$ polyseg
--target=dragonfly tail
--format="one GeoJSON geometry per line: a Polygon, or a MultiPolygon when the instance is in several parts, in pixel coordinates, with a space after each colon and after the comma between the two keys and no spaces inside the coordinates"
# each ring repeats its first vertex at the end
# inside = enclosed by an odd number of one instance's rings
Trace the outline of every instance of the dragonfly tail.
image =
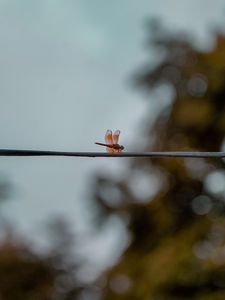
{"type": "Polygon", "coordinates": [[[95,142],[95,144],[102,146],[108,147],[109,148],[113,148],[113,145],[110,145],[102,143],[95,142]]]}

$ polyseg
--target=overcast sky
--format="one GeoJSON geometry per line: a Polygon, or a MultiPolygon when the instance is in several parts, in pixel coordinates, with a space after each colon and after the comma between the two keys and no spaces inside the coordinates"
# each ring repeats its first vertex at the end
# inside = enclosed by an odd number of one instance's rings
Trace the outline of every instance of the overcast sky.
{"type": "MultiPolygon", "coordinates": [[[[102,141],[106,128],[121,129],[121,142],[131,148],[148,107],[143,95],[129,86],[129,80],[139,66],[143,64],[147,55],[144,46],[146,34],[143,24],[147,17],[158,17],[172,29],[180,29],[191,33],[203,48],[211,43],[211,28],[224,26],[225,0],[166,0],[116,0],[112,1],[100,0],[0,0],[0,132],[1,148],[82,151],[96,151],[100,150],[93,142],[102,141]]],[[[0,173],[10,181],[14,188],[11,199],[4,207],[4,214],[16,225],[18,230],[27,234],[35,234],[45,221],[56,215],[64,215],[78,230],[87,230],[91,214],[88,204],[89,190],[95,171],[115,172],[120,168],[124,168],[119,159],[111,161],[104,159],[52,158],[2,158],[0,165],[0,173]]],[[[106,229],[107,235],[93,238],[92,249],[100,249],[99,244],[103,245],[102,259],[107,261],[110,250],[117,247],[117,242],[124,234],[121,224],[112,219],[106,229]]]]}

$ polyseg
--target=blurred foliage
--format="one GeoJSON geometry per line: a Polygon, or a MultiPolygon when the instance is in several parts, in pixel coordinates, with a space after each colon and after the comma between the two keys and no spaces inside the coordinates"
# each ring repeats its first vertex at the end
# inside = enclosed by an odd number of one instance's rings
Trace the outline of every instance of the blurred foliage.
{"type": "MultiPolygon", "coordinates": [[[[225,300],[225,220],[224,216],[225,194],[225,174],[224,159],[161,159],[133,159],[125,177],[120,180],[99,175],[96,184],[96,201],[98,202],[103,220],[113,214],[119,216],[128,230],[131,241],[115,266],[105,273],[106,283],[102,293],[102,299],[157,300],[176,300],[180,299],[205,300],[225,300]]],[[[190,150],[197,151],[222,151],[225,134],[225,36],[216,34],[214,47],[207,51],[198,50],[185,34],[172,34],[155,23],[149,26],[151,32],[148,47],[156,52],[159,58],[158,62],[153,66],[146,62],[135,78],[135,85],[145,90],[149,99],[154,95],[166,99],[168,104],[162,108],[152,124],[149,111],[149,121],[146,119],[146,146],[141,150],[166,151],[190,150]],[[171,93],[161,93],[165,90],[171,93]]]]}
{"type": "MultiPolygon", "coordinates": [[[[44,227],[47,234],[48,244],[42,251],[35,249],[35,245],[17,234],[15,229],[8,222],[1,212],[0,219],[0,300],[71,300],[78,299],[82,292],[85,285],[80,282],[77,275],[81,262],[76,254],[75,247],[75,237],[70,228],[69,224],[61,218],[54,218],[44,227]]],[[[14,189],[7,179],[2,175],[0,178],[0,202],[1,204],[8,199],[14,189]]]]}
{"type": "Polygon", "coordinates": [[[73,237],[66,222],[57,218],[49,224],[49,239],[51,239],[48,249],[41,253],[37,253],[32,245],[24,242],[24,239],[15,234],[13,229],[5,229],[5,236],[1,239],[0,248],[0,300],[72,300],[77,299],[83,289],[82,285],[77,278],[77,272],[79,265],[73,254],[74,250],[73,237]],[[73,245],[73,253],[71,250],[73,245]]]}

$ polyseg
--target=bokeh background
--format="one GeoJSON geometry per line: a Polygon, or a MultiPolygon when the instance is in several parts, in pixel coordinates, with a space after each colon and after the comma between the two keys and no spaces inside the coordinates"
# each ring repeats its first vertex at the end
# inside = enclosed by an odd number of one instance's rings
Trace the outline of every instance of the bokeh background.
{"type": "MultiPolygon", "coordinates": [[[[218,151],[224,150],[225,121],[225,39],[224,34],[225,0],[122,1],[84,0],[70,1],[32,0],[0,0],[0,104],[0,126],[1,148],[74,151],[102,151],[93,142],[102,140],[108,128],[121,130],[121,141],[127,151],[170,150],[185,150],[218,151]]],[[[155,299],[225,299],[225,240],[224,217],[225,177],[224,160],[188,159],[130,159],[38,157],[8,158],[0,157],[1,236],[0,253],[0,299],[155,299]]]]}

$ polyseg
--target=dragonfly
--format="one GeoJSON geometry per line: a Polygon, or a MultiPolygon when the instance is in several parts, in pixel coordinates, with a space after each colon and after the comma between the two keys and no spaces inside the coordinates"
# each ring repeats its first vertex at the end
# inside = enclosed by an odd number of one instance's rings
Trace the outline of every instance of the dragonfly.
{"type": "Polygon", "coordinates": [[[96,142],[95,144],[106,147],[107,152],[114,153],[119,153],[123,151],[125,147],[119,144],[118,143],[120,134],[120,130],[116,130],[113,134],[111,130],[107,130],[105,136],[105,143],[100,143],[96,142]]]}

